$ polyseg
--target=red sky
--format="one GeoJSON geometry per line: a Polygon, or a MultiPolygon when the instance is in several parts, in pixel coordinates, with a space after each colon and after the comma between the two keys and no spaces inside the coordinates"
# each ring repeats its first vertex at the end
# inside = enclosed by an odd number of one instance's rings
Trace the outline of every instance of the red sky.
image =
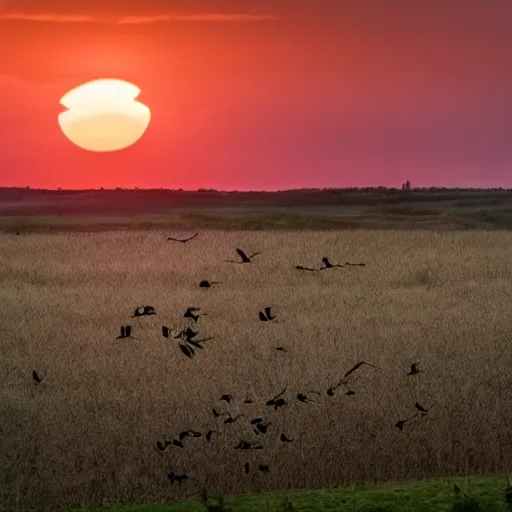
{"type": "Polygon", "coordinates": [[[415,186],[512,186],[512,2],[503,0],[116,0],[0,0],[0,186],[25,186],[50,188],[153,187],[194,189],[203,187],[230,190],[270,190],[305,187],[398,186],[407,178],[415,186]],[[130,80],[143,89],[139,99],[152,109],[152,121],[144,137],[130,149],[110,154],[86,152],[72,145],[61,132],[57,122],[60,97],[69,89],[93,78],[112,77],[130,80]]]}

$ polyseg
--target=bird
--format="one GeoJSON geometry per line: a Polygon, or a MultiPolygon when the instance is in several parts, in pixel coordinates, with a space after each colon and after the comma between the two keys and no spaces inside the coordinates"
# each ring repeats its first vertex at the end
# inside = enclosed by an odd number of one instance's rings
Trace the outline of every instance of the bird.
{"type": "Polygon", "coordinates": [[[279,394],[272,398],[267,401],[266,404],[268,406],[275,406],[276,403],[278,399],[281,399],[282,395],[285,393],[287,388],[285,387],[279,394]]]}
{"type": "Polygon", "coordinates": [[[210,288],[212,285],[217,284],[221,284],[221,282],[219,281],[215,281],[201,280],[199,284],[199,287],[202,288],[210,288]]]}
{"type": "MultiPolygon", "coordinates": [[[[302,393],[298,393],[296,397],[297,397],[298,400],[304,403],[308,403],[312,401],[310,397],[306,394],[302,393]]],[[[308,393],[312,394],[316,394],[319,395],[321,394],[315,391],[311,391],[308,393]]]]}
{"type": "Polygon", "coordinates": [[[366,365],[376,368],[373,364],[368,363],[364,361],[360,361],[344,374],[343,378],[341,382],[343,383],[344,380],[350,375],[358,369],[363,365],[366,365]]]}
{"type": "Polygon", "coordinates": [[[283,443],[289,443],[293,442],[293,439],[289,439],[283,432],[280,436],[280,441],[283,443]]]}
{"type": "Polygon", "coordinates": [[[190,437],[197,438],[202,436],[202,433],[200,432],[195,431],[191,430],[186,430],[188,431],[184,431],[179,434],[179,437],[182,442],[186,437],[190,437]]]}
{"type": "Polygon", "coordinates": [[[422,372],[418,367],[419,363],[412,363],[411,366],[410,371],[406,374],[410,376],[415,375],[422,372]]]}
{"type": "Polygon", "coordinates": [[[266,434],[268,431],[269,423],[267,423],[262,421],[255,424],[255,428],[253,429],[256,435],[262,434],[266,434]]]}
{"type": "Polygon", "coordinates": [[[185,243],[197,237],[198,235],[198,233],[197,233],[192,236],[188,238],[184,239],[178,239],[170,237],[167,238],[168,241],[175,241],[181,243],[185,243]]]}
{"type": "Polygon", "coordinates": [[[133,317],[145,316],[150,315],[155,315],[156,313],[154,307],[150,306],[143,306],[136,308],[132,316],[133,317]]]}
{"type": "Polygon", "coordinates": [[[137,339],[132,336],[131,335],[132,327],[129,325],[125,325],[120,327],[120,335],[115,339],[123,339],[128,338],[137,339]]]}
{"type": "Polygon", "coordinates": [[[198,333],[189,327],[187,327],[187,328],[181,331],[175,336],[173,337],[176,339],[180,338],[189,343],[192,339],[196,337],[198,333]]]}
{"type": "Polygon", "coordinates": [[[258,467],[258,468],[260,472],[269,473],[270,471],[268,464],[260,463],[258,467]]]}
{"type": "Polygon", "coordinates": [[[44,378],[45,377],[39,377],[39,376],[34,368],[32,375],[34,382],[36,385],[41,383],[44,378]]]}
{"type": "Polygon", "coordinates": [[[276,317],[271,315],[271,307],[265,307],[264,309],[264,313],[263,311],[259,311],[259,319],[262,321],[269,321],[274,319],[276,317]]]}
{"type": "Polygon", "coordinates": [[[421,415],[426,415],[428,412],[433,406],[433,405],[429,408],[427,408],[423,407],[420,403],[416,402],[415,404],[415,408],[423,414],[421,415]]]}
{"type": "Polygon", "coordinates": [[[195,351],[192,348],[180,343],[179,346],[179,347],[183,354],[189,358],[191,358],[195,355],[195,351]]]}
{"type": "Polygon", "coordinates": [[[394,425],[402,432],[405,425],[405,424],[417,416],[418,415],[417,413],[415,414],[409,418],[404,420],[400,420],[394,425]]]}
{"type": "Polygon", "coordinates": [[[250,442],[246,442],[248,441],[241,440],[238,445],[234,447],[234,449],[247,450],[251,449],[251,448],[255,449],[259,449],[257,447],[262,445],[258,441],[250,442]]]}
{"type": "Polygon", "coordinates": [[[175,474],[174,472],[170,472],[169,474],[168,472],[168,478],[171,482],[172,483],[176,483],[181,484],[186,480],[188,479],[188,475],[184,474],[175,474]]]}
{"type": "Polygon", "coordinates": [[[336,264],[332,264],[327,257],[323,256],[322,261],[324,265],[324,267],[320,267],[320,270],[330,269],[331,268],[338,267],[342,268],[343,266],[344,265],[336,264]]]}
{"type": "Polygon", "coordinates": [[[317,269],[306,267],[300,265],[296,265],[295,267],[297,270],[310,271],[317,271],[320,269],[317,269]]]}
{"type": "Polygon", "coordinates": [[[236,248],[236,252],[237,252],[241,259],[241,261],[225,260],[224,259],[225,262],[236,263],[250,263],[253,261],[251,261],[253,257],[260,254],[260,252],[253,253],[252,255],[248,256],[246,254],[242,249],[236,248]]]}
{"type": "Polygon", "coordinates": [[[202,308],[194,307],[188,307],[186,311],[183,316],[185,318],[190,318],[197,322],[200,316],[203,316],[207,314],[205,313],[195,315],[194,314],[195,311],[198,311],[202,308]]]}
{"type": "Polygon", "coordinates": [[[223,401],[227,401],[225,402],[230,403],[233,399],[233,397],[231,395],[227,394],[222,394],[221,398],[218,400],[223,401]]]}

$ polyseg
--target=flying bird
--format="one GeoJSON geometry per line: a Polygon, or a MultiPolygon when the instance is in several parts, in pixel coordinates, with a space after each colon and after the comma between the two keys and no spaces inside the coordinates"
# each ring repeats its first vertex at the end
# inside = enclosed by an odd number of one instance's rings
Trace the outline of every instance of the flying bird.
{"type": "Polygon", "coordinates": [[[307,271],[318,271],[319,269],[312,268],[306,267],[299,265],[297,265],[294,267],[298,270],[307,271]]]}
{"type": "Polygon", "coordinates": [[[415,408],[423,414],[421,415],[426,415],[428,412],[435,404],[428,408],[423,407],[420,403],[416,402],[415,404],[415,408]]]}
{"type": "Polygon", "coordinates": [[[410,376],[415,375],[422,372],[418,367],[419,363],[413,363],[412,365],[411,363],[410,371],[406,374],[410,376]]]}
{"type": "MultiPolygon", "coordinates": [[[[298,393],[296,397],[297,397],[298,400],[304,403],[308,403],[313,401],[312,400],[307,394],[302,393],[298,393]]],[[[316,394],[319,395],[321,394],[315,391],[311,391],[308,393],[312,394],[316,394]]]]}
{"type": "Polygon", "coordinates": [[[181,243],[185,243],[197,237],[198,235],[198,233],[197,233],[192,236],[188,238],[184,239],[178,239],[170,237],[168,237],[167,241],[173,241],[181,243]]]}
{"type": "Polygon", "coordinates": [[[260,463],[258,467],[258,468],[260,472],[269,473],[270,471],[268,464],[260,463]]]}
{"type": "Polygon", "coordinates": [[[333,264],[329,261],[328,257],[323,257],[322,260],[324,267],[320,267],[319,271],[320,270],[330,269],[333,268],[338,267],[342,268],[344,265],[337,264],[333,264]]]}
{"type": "Polygon", "coordinates": [[[169,474],[168,472],[168,478],[171,482],[172,483],[177,483],[181,485],[184,481],[188,479],[188,475],[184,474],[175,474],[174,472],[170,472],[169,474]]]}
{"type": "Polygon", "coordinates": [[[275,316],[272,316],[271,311],[271,307],[265,307],[264,309],[264,313],[263,311],[259,311],[259,317],[260,321],[269,321],[275,319],[275,316]]]}
{"type": "Polygon", "coordinates": [[[285,387],[280,393],[266,402],[266,405],[269,406],[275,406],[277,400],[281,398],[284,393],[285,393],[287,388],[285,387]]]}
{"type": "Polygon", "coordinates": [[[213,285],[222,283],[219,281],[215,281],[201,280],[199,284],[199,287],[202,288],[209,288],[213,285]]]}
{"type": "Polygon", "coordinates": [[[185,345],[180,343],[179,346],[179,347],[183,354],[189,358],[192,358],[195,354],[195,353],[194,349],[185,345]]]}
{"type": "Polygon", "coordinates": [[[251,261],[253,257],[260,254],[260,252],[253,253],[252,255],[248,256],[246,254],[242,249],[237,248],[236,251],[240,257],[242,261],[224,260],[225,262],[236,263],[250,263],[253,261],[251,261]]]}
{"type": "Polygon", "coordinates": [[[133,317],[145,316],[150,315],[155,315],[156,313],[154,307],[150,306],[144,306],[136,308],[132,316],[133,317]]]}
{"type": "Polygon", "coordinates": [[[395,425],[395,427],[399,429],[402,432],[405,425],[405,424],[414,418],[419,414],[417,413],[415,414],[409,418],[404,420],[399,420],[395,425]]]}
{"type": "Polygon", "coordinates": [[[42,381],[44,377],[39,377],[39,376],[34,368],[32,375],[35,384],[40,384],[42,381]]]}
{"type": "Polygon", "coordinates": [[[200,316],[203,316],[207,314],[205,313],[195,315],[194,312],[198,311],[202,308],[194,307],[188,307],[186,311],[183,316],[185,318],[190,318],[197,322],[200,316]]]}
{"type": "Polygon", "coordinates": [[[252,449],[250,448],[257,449],[258,449],[257,446],[262,446],[260,445],[262,444],[257,441],[252,442],[248,442],[243,440],[241,440],[238,445],[234,447],[234,449],[247,450],[252,449]]]}
{"type": "Polygon", "coordinates": [[[370,367],[377,368],[372,364],[368,363],[364,361],[360,361],[344,374],[342,381],[344,380],[350,375],[362,366],[365,365],[372,366],[370,367]]]}

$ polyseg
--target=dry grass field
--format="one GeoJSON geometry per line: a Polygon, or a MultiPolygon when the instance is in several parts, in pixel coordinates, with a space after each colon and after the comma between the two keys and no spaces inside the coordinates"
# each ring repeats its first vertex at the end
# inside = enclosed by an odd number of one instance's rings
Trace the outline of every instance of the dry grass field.
{"type": "Polygon", "coordinates": [[[367,482],[398,481],[437,476],[504,473],[512,470],[512,258],[512,233],[496,231],[357,231],[236,232],[206,231],[187,244],[168,242],[162,231],[0,235],[0,505],[7,507],[62,507],[151,502],[196,495],[202,487],[228,494],[294,488],[322,488],[367,482]],[[177,340],[162,337],[161,325],[187,326],[183,313],[188,306],[202,307],[197,327],[201,336],[213,336],[191,360],[180,352],[177,340]],[[184,439],[184,449],[173,446],[161,454],[155,444],[187,429],[216,431],[209,443],[204,437],[184,439]],[[234,450],[239,441],[257,439],[248,420],[261,416],[271,423],[260,450],[234,450]],[[338,268],[319,272],[299,272],[294,265],[319,266],[325,254],[334,262],[365,262],[367,266],[338,268]],[[342,385],[332,397],[325,392],[361,359],[378,367],[363,366],[349,377],[351,396],[342,385]],[[238,265],[222,262],[236,257],[234,247],[260,252],[252,264],[238,265]],[[288,407],[276,411],[264,403],[285,388],[288,407]],[[231,425],[212,417],[212,408],[244,415],[231,425]],[[432,408],[426,415],[418,415],[400,431],[395,423],[416,414],[415,401],[432,408]],[[130,319],[135,307],[152,304],[158,315],[130,319]],[[257,312],[268,304],[274,306],[275,321],[260,322],[257,312]],[[121,324],[132,324],[134,339],[116,339],[121,324]],[[172,471],[190,476],[183,485],[171,484],[166,475],[172,471]],[[312,404],[297,401],[296,394],[316,390],[312,404]],[[198,288],[201,278],[223,282],[209,289],[198,288]],[[412,362],[418,362],[422,374],[407,376],[412,362]],[[32,380],[33,368],[45,379],[37,386],[32,380]],[[223,392],[233,395],[233,403],[218,401],[223,392]],[[285,445],[278,440],[282,432],[295,441],[285,445]],[[258,472],[259,463],[269,464],[270,473],[258,472]],[[288,352],[275,351],[276,346],[287,346],[288,352]]]}

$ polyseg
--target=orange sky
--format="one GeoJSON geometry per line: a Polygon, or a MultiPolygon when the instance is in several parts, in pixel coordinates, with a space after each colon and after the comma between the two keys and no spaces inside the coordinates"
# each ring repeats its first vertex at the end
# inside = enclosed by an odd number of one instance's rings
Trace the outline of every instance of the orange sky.
{"type": "Polygon", "coordinates": [[[0,106],[3,137],[0,141],[0,186],[24,186],[58,188],[140,187],[246,189],[269,190],[300,187],[398,185],[407,178],[415,185],[512,187],[512,68],[512,2],[489,0],[461,2],[457,0],[343,0],[236,0],[126,1],[0,0],[0,106]],[[92,154],[73,146],[61,133],[57,123],[60,96],[87,79],[113,77],[132,81],[142,89],[140,100],[152,109],[152,121],[145,136],[134,146],[119,153],[92,154]]]}

